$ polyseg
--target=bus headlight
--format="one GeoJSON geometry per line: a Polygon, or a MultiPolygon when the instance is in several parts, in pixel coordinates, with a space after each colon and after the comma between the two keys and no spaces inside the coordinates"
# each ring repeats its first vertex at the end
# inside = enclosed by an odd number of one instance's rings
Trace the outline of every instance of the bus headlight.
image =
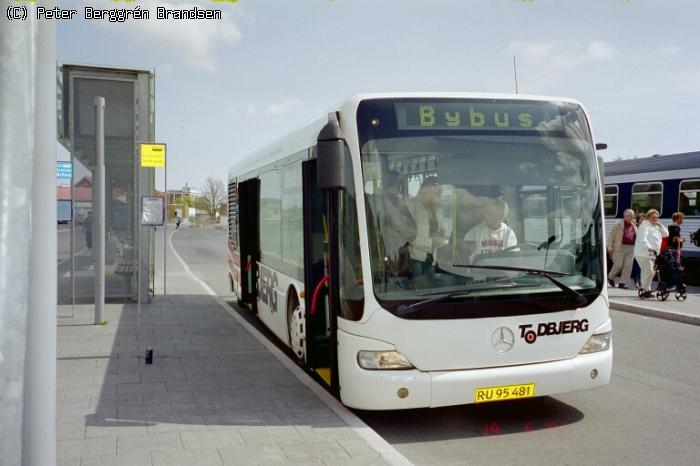
{"type": "Polygon", "coordinates": [[[373,370],[393,370],[412,369],[413,365],[400,353],[396,351],[359,351],[357,357],[358,365],[364,369],[373,370]]]}
{"type": "Polygon", "coordinates": [[[598,334],[592,335],[580,351],[579,354],[585,354],[608,350],[611,344],[611,336],[612,332],[606,332],[608,333],[598,334]]]}

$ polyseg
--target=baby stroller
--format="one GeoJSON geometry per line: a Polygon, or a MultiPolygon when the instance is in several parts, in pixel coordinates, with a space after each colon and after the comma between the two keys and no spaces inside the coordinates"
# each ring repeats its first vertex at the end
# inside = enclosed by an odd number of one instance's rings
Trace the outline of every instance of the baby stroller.
{"type": "Polygon", "coordinates": [[[641,298],[650,298],[655,294],[658,301],[665,301],[671,292],[675,292],[675,298],[679,301],[683,301],[687,299],[686,288],[682,281],[683,269],[672,250],[667,250],[655,256],[654,268],[658,284],[656,290],[646,290],[640,289],[637,295],[641,298]]]}

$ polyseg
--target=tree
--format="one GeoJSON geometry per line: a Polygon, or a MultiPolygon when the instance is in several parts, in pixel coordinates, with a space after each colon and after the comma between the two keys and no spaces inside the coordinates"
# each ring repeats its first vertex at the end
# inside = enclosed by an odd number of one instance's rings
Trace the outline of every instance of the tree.
{"type": "Polygon", "coordinates": [[[221,180],[210,177],[207,177],[202,193],[202,197],[205,202],[203,206],[208,213],[211,219],[216,218],[216,213],[221,204],[225,202],[225,185],[221,180]]]}

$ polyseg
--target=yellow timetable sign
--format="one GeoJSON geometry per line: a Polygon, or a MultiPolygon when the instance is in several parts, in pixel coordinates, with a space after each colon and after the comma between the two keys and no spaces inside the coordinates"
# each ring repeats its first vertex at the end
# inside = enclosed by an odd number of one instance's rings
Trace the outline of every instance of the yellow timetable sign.
{"type": "Polygon", "coordinates": [[[166,153],[166,144],[156,143],[141,143],[141,167],[165,167],[166,153]]]}

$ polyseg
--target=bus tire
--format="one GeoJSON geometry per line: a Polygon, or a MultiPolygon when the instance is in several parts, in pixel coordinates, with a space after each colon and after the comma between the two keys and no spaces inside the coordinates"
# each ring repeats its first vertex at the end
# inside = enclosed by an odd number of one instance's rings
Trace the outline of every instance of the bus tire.
{"type": "Polygon", "coordinates": [[[296,291],[292,286],[288,289],[287,307],[286,311],[287,315],[287,324],[289,344],[297,360],[302,363],[305,361],[306,344],[305,323],[305,315],[296,291]]]}

